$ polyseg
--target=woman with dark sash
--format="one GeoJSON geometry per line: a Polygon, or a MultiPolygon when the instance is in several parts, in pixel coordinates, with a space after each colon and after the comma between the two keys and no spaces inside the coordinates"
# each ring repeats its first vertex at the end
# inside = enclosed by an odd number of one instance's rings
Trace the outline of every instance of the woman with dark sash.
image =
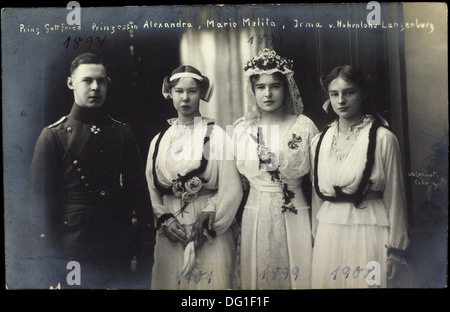
{"type": "Polygon", "coordinates": [[[192,66],[180,66],[163,80],[163,94],[166,99],[172,99],[174,106],[178,113],[178,117],[169,119],[167,127],[152,140],[149,152],[146,173],[157,229],[151,289],[230,289],[230,281],[233,265],[235,247],[231,228],[242,196],[241,182],[234,162],[233,151],[228,151],[226,146],[232,146],[224,130],[215,124],[211,119],[201,116],[199,109],[200,99],[208,103],[212,89],[209,79],[192,66]]]}
{"type": "Polygon", "coordinates": [[[312,271],[312,288],[353,288],[386,287],[387,281],[395,276],[401,263],[405,263],[405,251],[409,244],[406,213],[405,192],[399,145],[395,135],[385,127],[386,123],[373,109],[370,103],[369,85],[367,77],[351,66],[339,66],[321,79],[322,86],[329,98],[323,108],[335,117],[335,120],[312,140],[311,153],[314,191],[312,208],[313,214],[312,219],[314,240],[312,271]]]}

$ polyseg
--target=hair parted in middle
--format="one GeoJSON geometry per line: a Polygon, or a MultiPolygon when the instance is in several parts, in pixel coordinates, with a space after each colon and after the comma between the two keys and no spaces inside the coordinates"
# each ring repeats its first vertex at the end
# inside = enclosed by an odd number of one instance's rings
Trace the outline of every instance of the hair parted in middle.
{"type": "Polygon", "coordinates": [[[163,81],[162,92],[163,96],[167,99],[171,98],[170,97],[170,92],[173,87],[177,85],[180,80],[184,78],[191,78],[195,80],[202,94],[201,99],[207,103],[211,98],[213,89],[213,85],[207,77],[203,75],[199,70],[192,66],[188,65],[181,65],[172,71],[170,75],[165,77],[163,81]]]}
{"type": "MultiPolygon", "coordinates": [[[[328,88],[332,81],[339,77],[346,81],[346,82],[354,84],[355,86],[359,88],[364,98],[363,103],[362,109],[364,114],[369,114],[373,113],[373,108],[370,99],[371,88],[372,80],[370,76],[362,74],[357,68],[349,65],[342,65],[336,67],[328,74],[320,78],[320,84],[324,93],[328,95],[328,88]]],[[[327,100],[324,106],[324,110],[331,116],[337,117],[332,108],[329,104],[329,100],[327,100]]]]}
{"type": "Polygon", "coordinates": [[[338,115],[334,111],[331,105],[328,92],[329,92],[328,88],[332,81],[337,78],[341,78],[345,81],[353,84],[360,89],[363,96],[362,109],[362,113],[365,115],[370,115],[379,121],[384,126],[388,126],[388,122],[384,118],[377,110],[374,103],[373,96],[374,81],[372,76],[363,74],[360,70],[353,66],[349,65],[342,65],[336,67],[326,75],[322,76],[320,79],[320,84],[324,93],[327,94],[327,99],[322,107],[332,119],[337,119],[338,115]]]}
{"type": "Polygon", "coordinates": [[[298,87],[294,79],[293,61],[279,55],[275,51],[266,48],[258,52],[256,56],[246,62],[244,68],[243,68],[246,79],[246,88],[245,93],[247,106],[244,118],[247,120],[259,119],[261,115],[260,109],[257,104],[254,93],[254,83],[261,75],[265,74],[274,76],[274,78],[282,82],[285,89],[285,109],[287,113],[299,115],[303,113],[303,104],[298,87]]]}

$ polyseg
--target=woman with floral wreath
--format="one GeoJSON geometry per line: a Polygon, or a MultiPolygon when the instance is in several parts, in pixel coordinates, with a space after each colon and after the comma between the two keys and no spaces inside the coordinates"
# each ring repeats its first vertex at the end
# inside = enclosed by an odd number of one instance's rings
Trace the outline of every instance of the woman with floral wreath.
{"type": "Polygon", "coordinates": [[[208,102],[211,94],[212,86],[207,77],[191,66],[180,66],[163,80],[163,94],[166,99],[171,99],[179,117],[168,120],[167,129],[161,132],[152,140],[148,156],[146,174],[149,187],[157,230],[152,277],[152,289],[229,289],[234,257],[234,243],[231,229],[242,195],[242,190],[239,176],[232,153],[226,150],[228,138],[225,131],[208,118],[202,117],[199,110],[200,100],[208,102]]]}
{"type": "Polygon", "coordinates": [[[309,288],[312,251],[312,244],[310,218],[310,206],[302,189],[302,178],[310,172],[309,148],[311,140],[318,131],[313,122],[302,113],[303,105],[298,88],[293,77],[293,62],[276,54],[274,50],[264,49],[248,62],[244,68],[247,83],[246,87],[247,109],[244,116],[235,122],[235,131],[234,138],[237,167],[244,179],[249,182],[249,194],[242,216],[240,254],[240,280],[242,289],[288,289],[309,288]]]}
{"type": "Polygon", "coordinates": [[[312,140],[311,152],[314,191],[312,204],[314,245],[312,271],[312,288],[349,288],[386,287],[387,280],[395,276],[400,264],[405,263],[405,251],[409,245],[405,200],[405,192],[402,174],[399,145],[394,134],[385,127],[386,123],[373,109],[370,103],[369,80],[355,68],[347,65],[337,67],[321,80],[321,84],[329,98],[324,105],[324,109],[335,116],[335,120],[312,140]]]}

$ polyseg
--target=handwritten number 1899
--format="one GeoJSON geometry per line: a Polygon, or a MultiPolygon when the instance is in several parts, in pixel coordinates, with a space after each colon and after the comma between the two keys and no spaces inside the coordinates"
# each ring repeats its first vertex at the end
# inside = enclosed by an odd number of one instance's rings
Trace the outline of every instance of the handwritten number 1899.
{"type": "MultiPolygon", "coordinates": [[[[265,34],[257,36],[256,35],[252,35],[247,42],[247,43],[252,44],[255,42],[256,43],[259,45],[263,43],[265,40],[268,44],[272,44],[271,45],[276,43],[276,39],[275,35],[266,33],[265,34]]],[[[280,46],[282,45],[284,40],[282,35],[278,38],[278,42],[280,46]]]]}
{"type": "Polygon", "coordinates": [[[291,271],[289,267],[278,267],[278,266],[270,270],[268,266],[259,274],[259,278],[262,280],[267,279],[277,280],[275,279],[281,278],[285,280],[291,275],[294,277],[294,282],[298,279],[300,271],[300,270],[296,265],[291,271]]]}
{"type": "Polygon", "coordinates": [[[63,45],[66,49],[70,46],[69,45],[73,47],[74,49],[78,49],[80,45],[84,42],[88,46],[88,50],[92,48],[93,44],[94,45],[99,49],[101,49],[105,41],[106,37],[105,35],[102,40],[99,36],[95,37],[90,36],[85,38],[79,37],[79,36],[72,39],[70,35],[63,45]]]}

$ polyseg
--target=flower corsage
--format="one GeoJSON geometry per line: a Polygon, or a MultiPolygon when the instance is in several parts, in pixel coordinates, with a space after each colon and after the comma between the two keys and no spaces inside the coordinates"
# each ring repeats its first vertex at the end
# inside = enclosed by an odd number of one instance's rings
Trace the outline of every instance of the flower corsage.
{"type": "Polygon", "coordinates": [[[198,196],[198,192],[203,188],[204,179],[195,176],[189,179],[185,182],[183,182],[180,175],[177,176],[179,177],[171,182],[173,182],[172,187],[172,192],[176,197],[181,199],[182,207],[178,213],[177,211],[177,216],[179,213],[183,213],[188,204],[195,200],[198,196]]]}
{"type": "Polygon", "coordinates": [[[299,148],[299,144],[303,141],[302,140],[301,136],[297,136],[294,132],[292,135],[292,139],[288,142],[288,147],[291,149],[297,149],[299,148]]]}

